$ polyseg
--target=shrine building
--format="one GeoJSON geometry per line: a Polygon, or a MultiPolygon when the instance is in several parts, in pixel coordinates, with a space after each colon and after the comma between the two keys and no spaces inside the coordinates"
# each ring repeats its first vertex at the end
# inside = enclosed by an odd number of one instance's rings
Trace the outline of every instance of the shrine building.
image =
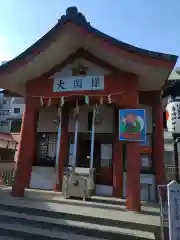
{"type": "Polygon", "coordinates": [[[126,198],[127,209],[137,211],[141,210],[140,200],[156,200],[156,185],[166,183],[164,167],[164,145],[163,114],[160,96],[161,89],[177,61],[177,56],[141,49],[119,41],[94,28],[86,19],[84,15],[78,11],[76,7],[70,7],[53,28],[33,45],[17,57],[0,67],[0,87],[23,96],[26,104],[21,129],[21,137],[16,162],[14,184],[12,188],[12,196],[23,197],[26,188],[44,189],[54,191],[61,191],[63,174],[67,166],[75,164],[79,167],[95,167],[95,175],[96,195],[109,196],[120,198],[126,198]],[[119,109],[146,109],[146,141],[142,143],[119,141],[119,109]],[[94,122],[94,111],[95,107],[98,113],[94,122]],[[58,171],[54,170],[58,165],[58,171]]]}

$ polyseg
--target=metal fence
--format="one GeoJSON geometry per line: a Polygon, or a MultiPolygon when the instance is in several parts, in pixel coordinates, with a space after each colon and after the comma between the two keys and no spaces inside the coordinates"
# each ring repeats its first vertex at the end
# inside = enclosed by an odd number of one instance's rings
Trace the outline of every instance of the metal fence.
{"type": "MultiPolygon", "coordinates": [[[[161,230],[161,240],[164,240],[169,238],[169,229],[168,214],[168,210],[167,193],[167,185],[160,185],[156,187],[158,188],[158,194],[160,206],[160,212],[161,230]]],[[[176,169],[175,170],[175,165],[171,164],[173,165],[165,165],[165,170],[167,183],[168,183],[175,179],[176,169]]]]}
{"type": "Polygon", "coordinates": [[[10,169],[12,170],[6,170],[2,168],[0,168],[0,185],[3,186],[12,186],[14,179],[14,170],[10,169]]]}

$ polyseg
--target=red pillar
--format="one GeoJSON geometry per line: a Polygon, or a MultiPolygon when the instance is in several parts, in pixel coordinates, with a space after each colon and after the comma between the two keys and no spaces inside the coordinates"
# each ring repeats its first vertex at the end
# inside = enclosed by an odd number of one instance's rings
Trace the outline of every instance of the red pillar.
{"type": "Polygon", "coordinates": [[[139,212],[141,211],[140,196],[140,154],[139,147],[138,143],[131,142],[133,143],[127,143],[126,146],[126,173],[127,171],[126,180],[126,205],[128,210],[139,212]]]}
{"type": "MultiPolygon", "coordinates": [[[[140,154],[139,143],[133,142],[127,142],[126,147],[126,206],[128,210],[133,211],[139,212],[141,211],[140,192],[140,170],[141,166],[140,159],[140,154]]],[[[134,104],[131,108],[138,108],[139,100],[139,95],[137,91],[133,91],[135,92],[132,95],[132,96],[134,100],[134,104]]]]}
{"type": "Polygon", "coordinates": [[[37,124],[36,119],[37,121],[36,114],[36,110],[33,106],[33,104],[31,104],[30,99],[27,99],[25,109],[22,120],[21,131],[20,136],[21,134],[21,138],[18,150],[17,159],[15,169],[15,176],[14,183],[12,189],[12,196],[17,197],[23,197],[24,195],[24,189],[29,187],[30,179],[31,178],[32,164],[34,160],[36,148],[36,128],[37,124]]]}
{"type": "Polygon", "coordinates": [[[153,165],[156,177],[156,184],[160,185],[166,183],[165,171],[164,164],[164,138],[163,119],[163,112],[161,103],[160,98],[158,98],[153,106],[153,110],[152,111],[154,127],[153,138],[153,165]]]}
{"type": "Polygon", "coordinates": [[[113,166],[113,196],[116,197],[121,198],[122,196],[122,192],[123,182],[122,184],[123,178],[123,163],[122,148],[122,144],[119,140],[119,109],[117,108],[115,108],[114,121],[114,131],[113,150],[112,162],[113,166]]]}
{"type": "Polygon", "coordinates": [[[60,148],[59,155],[58,172],[59,179],[59,184],[56,183],[54,187],[54,191],[61,191],[62,185],[63,173],[64,169],[64,165],[68,156],[69,144],[68,137],[68,133],[69,115],[69,108],[64,107],[62,113],[62,118],[61,133],[60,148]]]}

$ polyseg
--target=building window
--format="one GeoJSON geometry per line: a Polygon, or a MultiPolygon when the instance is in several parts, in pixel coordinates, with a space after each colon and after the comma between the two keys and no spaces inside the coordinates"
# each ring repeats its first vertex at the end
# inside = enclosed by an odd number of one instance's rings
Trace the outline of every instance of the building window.
{"type": "Polygon", "coordinates": [[[92,131],[92,126],[93,116],[93,112],[88,112],[88,131],[92,131]]]}
{"type": "Polygon", "coordinates": [[[35,164],[35,165],[44,166],[55,166],[56,154],[57,137],[57,133],[39,133],[38,140],[37,157],[35,164]]]}
{"type": "Polygon", "coordinates": [[[21,126],[22,120],[13,120],[11,123],[11,132],[15,133],[19,133],[21,129],[21,126]]]}
{"type": "Polygon", "coordinates": [[[14,108],[14,113],[17,113],[15,114],[20,113],[20,108],[14,108]]]}
{"type": "Polygon", "coordinates": [[[6,121],[9,115],[9,111],[8,110],[4,110],[0,112],[0,121],[6,121]]]}

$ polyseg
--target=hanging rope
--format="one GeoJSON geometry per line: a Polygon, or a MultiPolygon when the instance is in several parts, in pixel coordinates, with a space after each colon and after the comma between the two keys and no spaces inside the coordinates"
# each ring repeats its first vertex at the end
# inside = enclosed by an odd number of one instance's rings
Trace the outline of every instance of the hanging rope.
{"type": "Polygon", "coordinates": [[[100,103],[102,106],[103,103],[103,99],[104,101],[103,96],[100,96],[100,103]]]}
{"type": "Polygon", "coordinates": [[[78,100],[76,100],[76,115],[79,115],[79,109],[78,100]]]}
{"type": "Polygon", "coordinates": [[[49,98],[48,101],[48,107],[52,106],[51,105],[51,98],[49,98]]]}
{"type": "Polygon", "coordinates": [[[64,105],[64,97],[62,96],[60,100],[60,102],[59,106],[57,110],[57,115],[60,116],[61,114],[62,108],[64,105]]]}
{"type": "Polygon", "coordinates": [[[95,123],[96,125],[101,124],[101,118],[99,108],[99,106],[100,105],[96,104],[95,111],[95,123]]]}
{"type": "MultiPolygon", "coordinates": [[[[112,96],[110,97],[115,96],[125,94],[127,93],[123,91],[123,92],[112,93],[110,94],[111,93],[105,94],[99,94],[87,95],[89,94],[85,95],[90,98],[91,97],[101,97],[99,96],[104,97],[108,97],[110,95],[112,96]]],[[[83,94],[77,93],[79,94],[71,93],[71,97],[74,96],[84,96],[83,94]]],[[[43,97],[43,99],[49,99],[49,98],[53,99],[57,99],[57,97],[43,97]]],[[[28,97],[37,98],[41,98],[42,96],[34,95],[35,96],[30,96],[28,97]]],[[[64,95],[64,98],[68,98],[70,96],[65,97],[64,95]]]]}
{"type": "Polygon", "coordinates": [[[76,106],[73,110],[72,117],[72,119],[76,120],[79,116],[79,110],[78,99],[76,102],[76,106]]]}
{"type": "Polygon", "coordinates": [[[61,108],[60,106],[57,110],[57,115],[60,116],[61,112],[61,108]]]}
{"type": "Polygon", "coordinates": [[[61,97],[60,106],[62,107],[64,104],[64,96],[61,97]]]}
{"type": "Polygon", "coordinates": [[[90,173],[92,168],[93,168],[94,158],[94,142],[95,128],[95,123],[96,109],[97,111],[96,107],[94,107],[93,112],[92,126],[91,141],[91,145],[90,160],[90,173]]]}
{"type": "Polygon", "coordinates": [[[56,163],[55,167],[56,175],[56,184],[59,184],[59,177],[62,177],[60,176],[59,175],[59,170],[58,172],[59,166],[58,168],[59,164],[59,154],[62,149],[60,149],[61,147],[61,135],[62,119],[62,108],[64,104],[63,99],[62,101],[62,97],[61,97],[58,109],[57,108],[57,113],[59,117],[58,135],[57,138],[56,154],[56,163]]]}
{"type": "Polygon", "coordinates": [[[75,168],[76,166],[76,162],[77,148],[78,136],[79,122],[79,117],[78,119],[79,114],[79,110],[78,99],[76,102],[75,115],[76,113],[75,131],[74,140],[74,152],[73,150],[74,156],[74,162],[73,164],[75,168]]]}

